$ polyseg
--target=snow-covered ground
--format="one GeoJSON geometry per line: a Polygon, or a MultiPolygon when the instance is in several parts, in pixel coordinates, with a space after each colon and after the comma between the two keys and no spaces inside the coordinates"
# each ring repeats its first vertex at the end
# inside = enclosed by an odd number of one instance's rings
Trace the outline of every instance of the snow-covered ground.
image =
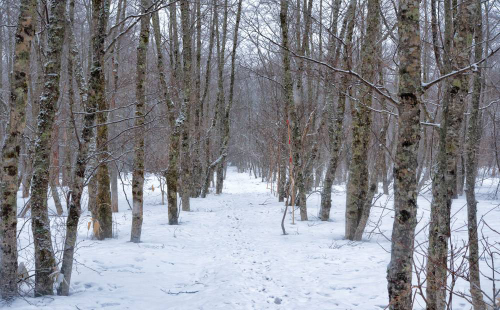
{"type": "MultiPolygon", "coordinates": [[[[230,167],[222,196],[210,194],[207,199],[191,199],[191,212],[181,212],[179,226],[167,226],[167,207],[161,204],[161,196],[156,178],[150,177],[145,192],[145,209],[141,244],[130,243],[131,212],[122,192],[120,198],[120,212],[113,215],[116,225],[115,238],[103,241],[93,240],[87,228],[88,214],[82,217],[79,233],[79,243],[70,297],[20,298],[10,305],[14,309],[179,309],[385,309],[388,302],[386,287],[386,270],[390,257],[390,243],[384,236],[390,237],[392,225],[392,197],[382,196],[373,210],[365,241],[352,243],[343,239],[344,232],[345,192],[342,186],[334,188],[331,221],[322,223],[317,218],[320,197],[316,192],[308,198],[309,221],[292,224],[290,215],[286,220],[287,235],[282,235],[280,224],[284,207],[261,181],[230,167]]],[[[465,198],[461,197],[453,202],[453,242],[458,244],[467,239],[465,198]]],[[[479,217],[486,214],[488,224],[495,229],[500,228],[500,212],[497,201],[489,199],[486,194],[480,194],[479,217]]],[[[419,198],[418,242],[426,241],[430,198],[428,193],[419,198]]],[[[31,232],[29,223],[20,218],[21,240],[21,260],[32,259],[30,244],[31,232]]],[[[64,223],[64,218],[53,218],[54,237],[59,258],[63,230],[56,228],[64,223]]],[[[471,309],[465,300],[453,297],[453,309],[471,309]]],[[[500,242],[500,237],[485,226],[483,232],[493,241],[500,242]]],[[[491,292],[492,282],[483,277],[482,284],[486,292],[491,292]]],[[[480,191],[491,192],[496,184],[485,182],[480,191]]],[[[468,284],[460,280],[456,290],[468,292],[468,284]]],[[[491,273],[484,261],[480,264],[489,277],[491,273]]],[[[420,309],[422,304],[417,303],[414,309],[420,309]]],[[[500,259],[495,262],[500,267],[500,259]]]]}

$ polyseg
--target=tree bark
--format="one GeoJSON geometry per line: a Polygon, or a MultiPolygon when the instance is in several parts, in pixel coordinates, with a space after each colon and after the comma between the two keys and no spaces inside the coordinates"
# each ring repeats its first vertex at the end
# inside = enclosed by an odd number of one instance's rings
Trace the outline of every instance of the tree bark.
{"type": "Polygon", "coordinates": [[[47,203],[47,193],[49,185],[50,150],[53,125],[59,97],[59,85],[61,69],[62,48],[64,37],[65,27],[64,18],[66,2],[53,0],[50,5],[48,30],[48,47],[46,53],[46,59],[44,71],[44,87],[40,101],[40,111],[38,117],[37,135],[34,156],[34,172],[32,184],[31,209],[33,234],[35,250],[35,296],[52,295],[54,278],[53,274],[57,268],[52,243],[47,203]]]}
{"type": "MultiPolygon", "coordinates": [[[[458,74],[448,80],[445,89],[448,100],[443,102],[443,117],[440,128],[440,144],[438,154],[437,172],[433,179],[433,198],[431,206],[431,221],[429,227],[429,240],[427,270],[427,309],[432,310],[444,309],[446,305],[448,242],[451,234],[450,223],[452,199],[457,187],[456,173],[460,134],[468,90],[468,77],[464,74],[458,74]]],[[[450,49],[452,62],[444,66],[447,72],[465,67],[469,63],[470,47],[472,43],[474,28],[470,22],[473,18],[474,4],[472,0],[464,0],[458,7],[459,11],[453,22],[450,16],[446,17],[447,23],[455,23],[457,27],[452,49],[450,49]]],[[[447,15],[452,14],[448,10],[447,15]]]]}
{"type": "MultiPolygon", "coordinates": [[[[96,219],[99,224],[99,228],[95,237],[99,240],[112,237],[112,212],[111,207],[110,176],[107,161],[109,159],[108,144],[108,124],[107,126],[109,105],[106,99],[105,88],[104,61],[103,57],[99,67],[94,67],[90,75],[95,75],[93,82],[95,84],[90,84],[90,93],[89,100],[97,102],[97,121],[96,150],[98,152],[97,161],[98,166],[96,176],[97,186],[96,209],[96,219]]],[[[109,15],[109,0],[94,0],[95,2],[92,7],[93,11],[93,21],[97,24],[94,28],[96,39],[104,46],[107,30],[107,26],[109,15]]],[[[101,50],[100,45],[98,50],[94,45],[94,51],[101,50]]]]}
{"type": "MultiPolygon", "coordinates": [[[[172,131],[169,144],[168,167],[166,174],[167,191],[168,215],[169,224],[174,225],[178,224],[177,192],[178,192],[178,170],[180,130],[181,123],[183,120],[181,113],[176,121],[174,102],[171,99],[165,76],[165,67],[161,44],[161,37],[158,11],[153,12],[152,20],[157,52],[157,60],[160,80],[160,84],[162,91],[162,96],[166,103],[167,107],[169,125],[172,131]]],[[[174,6],[175,2],[171,5],[174,6]]]]}
{"type": "MultiPolygon", "coordinates": [[[[17,270],[18,264],[17,241],[17,195],[18,187],[17,183],[21,135],[26,124],[26,117],[25,112],[27,103],[28,85],[28,78],[30,67],[30,58],[31,44],[35,31],[35,15],[36,0],[21,0],[20,5],[20,13],[17,26],[15,47],[13,79],[10,92],[10,113],[6,133],[6,138],[2,150],[2,168],[0,172],[1,187],[0,192],[1,197],[0,228],[0,245],[1,249],[0,270],[0,297],[9,300],[17,295],[17,270]]],[[[0,79],[4,78],[0,74],[0,79]]]]}
{"type": "Polygon", "coordinates": [[[421,47],[419,23],[420,0],[399,0],[398,27],[399,40],[398,53],[400,58],[399,69],[399,87],[398,94],[400,99],[398,125],[398,139],[395,157],[394,176],[394,206],[395,212],[391,242],[391,260],[387,270],[388,291],[389,299],[389,310],[407,310],[412,308],[412,271],[417,207],[417,181],[416,176],[417,164],[417,153],[420,137],[420,103],[419,99],[421,94],[421,47]]]}
{"type": "MultiPolygon", "coordinates": [[[[227,156],[229,140],[230,138],[230,113],[232,108],[234,97],[235,66],[236,56],[236,51],[238,40],[238,33],[241,15],[242,0],[239,0],[237,9],[235,26],[234,31],[233,43],[231,57],[231,71],[230,78],[229,97],[227,106],[225,107],[224,114],[221,120],[223,124],[223,132],[220,155],[223,156],[221,166],[223,167],[227,156]]],[[[221,178],[219,178],[219,172],[218,170],[217,184],[217,188],[218,194],[222,193],[223,183],[224,179],[221,173],[221,178]]]]}
{"type": "MultiPolygon", "coordinates": [[[[214,120],[217,125],[218,123],[218,134],[222,135],[223,131],[224,117],[223,113],[224,113],[225,100],[224,89],[224,79],[223,75],[225,60],[225,50],[227,34],[228,5],[228,0],[224,0],[224,9],[222,31],[222,39],[220,39],[219,31],[218,30],[218,26],[216,26],[217,36],[217,46],[218,68],[218,84],[217,103],[216,103],[214,120]]],[[[216,172],[216,194],[222,194],[223,176],[223,169],[224,171],[223,163],[225,162],[221,159],[215,168],[216,172]]]]}
{"type": "MultiPolygon", "coordinates": [[[[119,85],[121,77],[119,73],[121,42],[120,38],[118,38],[113,49],[110,53],[112,54],[111,62],[112,68],[113,92],[110,107],[115,110],[116,104],[119,85]]],[[[115,213],[119,211],[118,202],[118,177],[119,171],[117,162],[113,161],[110,166],[111,186],[111,204],[112,212],[115,213]]],[[[125,18],[125,14],[127,5],[127,0],[119,0],[118,5],[117,13],[115,21],[115,25],[125,18]]],[[[110,127],[111,134],[113,137],[117,134],[116,132],[117,126],[115,125],[110,127]]],[[[125,23],[121,23],[116,33],[123,33],[125,23]]],[[[117,116],[115,112],[110,112],[111,122],[115,121],[117,116]]],[[[113,151],[116,151],[116,145],[112,144],[111,146],[113,151]]]]}
{"type": "MultiPolygon", "coordinates": [[[[466,168],[465,173],[468,222],[469,253],[468,258],[469,264],[470,290],[472,298],[473,310],[484,310],[485,306],[481,289],[479,263],[479,248],[477,218],[477,203],[475,193],[475,185],[478,160],[477,155],[481,139],[481,116],[479,112],[479,106],[481,101],[482,81],[482,68],[478,67],[477,71],[473,78],[472,101],[465,145],[466,149],[466,168]]],[[[475,45],[474,53],[475,61],[479,61],[483,57],[482,12],[480,0],[475,0],[475,35],[474,37],[475,45]]]]}
{"type": "Polygon", "coordinates": [[[193,103],[195,106],[195,112],[194,127],[195,141],[193,160],[192,166],[193,165],[191,181],[191,197],[198,197],[200,194],[202,182],[201,147],[202,147],[201,140],[202,121],[203,113],[203,104],[201,100],[201,65],[202,43],[201,38],[202,32],[201,23],[202,25],[201,6],[201,0],[196,0],[196,57],[195,78],[193,94],[193,103]]]}
{"type": "MultiPolygon", "coordinates": [[[[371,202],[367,201],[369,197],[368,149],[370,144],[372,116],[371,109],[373,92],[371,88],[365,86],[361,88],[359,103],[351,100],[352,130],[352,158],[349,167],[349,177],[347,185],[346,212],[346,219],[345,234],[347,239],[354,240],[363,213],[369,213],[369,210],[365,210],[365,207],[371,208],[371,202]]],[[[374,83],[376,77],[375,72],[375,68],[377,64],[377,45],[372,42],[373,38],[380,37],[379,32],[380,21],[379,12],[379,4],[378,0],[368,0],[367,5],[368,7],[366,32],[361,49],[361,76],[368,81],[374,83]]]]}
{"type": "Polygon", "coordinates": [[[182,137],[181,142],[181,154],[182,152],[181,168],[182,172],[181,177],[181,183],[182,211],[190,211],[191,166],[190,151],[190,124],[192,100],[191,94],[192,92],[192,74],[191,70],[192,64],[192,36],[190,14],[190,1],[180,1],[181,17],[182,39],[183,79],[183,90],[182,94],[183,116],[184,119],[182,123],[181,130],[182,137]]]}
{"type": "MultiPolygon", "coordinates": [[[[289,116],[289,121],[292,133],[291,136],[291,142],[293,157],[292,161],[293,167],[301,167],[302,163],[301,153],[302,151],[300,130],[297,115],[296,107],[293,95],[293,84],[291,72],[290,54],[289,47],[288,15],[288,1],[280,0],[280,22],[283,50],[283,81],[285,102],[288,107],[289,116]]],[[[304,179],[302,169],[297,169],[297,175],[295,178],[299,193],[302,193],[299,198],[301,221],[308,221],[304,179]]]]}
{"type": "MultiPolygon", "coordinates": [[[[81,136],[79,140],[75,166],[73,173],[69,197],[68,216],[66,222],[66,235],[64,243],[63,258],[60,272],[64,278],[57,290],[58,295],[65,296],[69,295],[74,254],[77,237],[78,225],[81,213],[81,199],[85,183],[87,166],[89,165],[88,158],[95,135],[93,127],[95,123],[97,106],[97,102],[94,97],[90,101],[87,94],[89,91],[83,78],[83,74],[79,54],[74,35],[74,14],[75,0],[70,0],[69,5],[69,18],[67,22],[67,28],[70,45],[69,57],[74,66],[68,70],[75,70],[76,80],[81,99],[85,112],[81,136]]],[[[92,65],[93,71],[101,65],[103,58],[103,45],[98,39],[98,33],[96,28],[94,28],[92,40],[92,47],[94,51],[92,58],[92,65]]],[[[97,75],[91,74],[89,84],[94,88],[97,75]]],[[[93,26],[97,28],[98,23],[97,18],[98,14],[94,14],[93,26]]],[[[89,205],[92,205],[91,187],[89,182],[89,205]]],[[[100,4],[94,1],[95,8],[99,13],[100,4]]]]}
{"type": "Polygon", "coordinates": [[[144,176],[144,164],[145,148],[144,144],[145,136],[145,127],[144,129],[146,99],[145,88],[147,64],[147,54],[149,42],[150,26],[150,14],[145,14],[150,4],[150,0],[141,0],[141,13],[140,24],[139,45],[137,48],[137,72],[136,95],[135,128],[134,163],[132,182],[132,192],[133,204],[132,217],[131,242],[140,243],[143,218],[143,198],[144,176]]]}
{"type": "MultiPolygon", "coordinates": [[[[335,174],[338,164],[341,152],[343,133],[343,124],[345,111],[346,97],[345,90],[347,90],[351,78],[347,75],[341,76],[341,86],[338,95],[337,107],[334,112],[333,94],[333,90],[329,87],[327,91],[327,95],[329,114],[329,123],[328,130],[330,146],[330,158],[325,175],[323,187],[321,195],[321,202],[319,216],[322,221],[326,221],[330,219],[331,201],[331,188],[335,178],[335,174]]],[[[351,0],[348,7],[344,24],[341,33],[347,33],[344,40],[345,44],[343,60],[344,66],[349,69],[351,68],[351,60],[350,56],[355,22],[354,17],[357,1],[351,0]]],[[[329,51],[330,61],[336,61],[338,55],[334,56],[335,52],[335,46],[334,41],[336,38],[331,37],[329,51]]],[[[338,17],[340,6],[340,1],[336,1],[335,5],[334,14],[338,17]]],[[[332,83],[334,79],[333,73],[329,72],[330,80],[332,83]]],[[[332,33],[336,34],[336,27],[332,33]]],[[[338,20],[334,20],[334,26],[338,20]]],[[[339,47],[336,49],[340,51],[339,47]]]]}

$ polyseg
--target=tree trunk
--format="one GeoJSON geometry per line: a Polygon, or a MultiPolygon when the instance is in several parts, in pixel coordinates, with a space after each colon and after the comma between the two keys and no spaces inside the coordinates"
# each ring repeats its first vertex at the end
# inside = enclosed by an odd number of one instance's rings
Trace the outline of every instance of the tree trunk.
{"type": "MultiPolygon", "coordinates": [[[[97,186],[96,209],[96,219],[99,224],[99,228],[96,232],[96,238],[99,240],[112,237],[112,212],[111,207],[110,176],[107,161],[109,159],[108,144],[108,124],[107,126],[109,105],[106,100],[105,87],[104,60],[103,58],[100,67],[95,67],[91,74],[95,76],[93,80],[94,84],[90,84],[90,93],[89,100],[97,102],[97,122],[96,151],[98,152],[97,161],[98,166],[96,176],[97,186]]],[[[96,35],[96,40],[100,41],[104,45],[109,14],[109,0],[95,0],[98,7],[93,8],[93,14],[100,14],[94,20],[98,25],[93,29],[97,31],[96,35]]],[[[96,49],[94,45],[94,52],[102,48],[96,49]]]]}
{"type": "Polygon", "coordinates": [[[51,180],[49,183],[50,189],[54,202],[56,209],[57,215],[60,216],[63,214],[63,209],[62,205],[57,188],[57,186],[54,180],[51,180]]]}
{"type": "MultiPolygon", "coordinates": [[[[16,33],[16,39],[14,61],[14,71],[10,94],[10,112],[5,141],[2,150],[2,168],[0,172],[1,187],[0,192],[1,197],[0,228],[0,245],[1,249],[0,260],[0,296],[4,299],[11,299],[17,295],[17,272],[18,264],[17,241],[17,194],[18,188],[17,183],[21,135],[26,124],[25,112],[27,103],[28,85],[28,76],[30,68],[30,59],[31,43],[35,30],[35,15],[36,0],[21,0],[20,5],[20,13],[16,33]]],[[[0,74],[0,79],[4,78],[0,74]]]]}
{"type": "MultiPolygon", "coordinates": [[[[352,159],[349,166],[349,177],[347,185],[346,212],[346,218],[345,235],[347,239],[354,240],[363,213],[370,213],[364,210],[365,207],[371,207],[371,202],[367,201],[369,197],[368,150],[370,142],[372,117],[371,109],[373,92],[371,88],[364,86],[360,92],[360,102],[351,101],[352,128],[352,159]]],[[[379,32],[380,23],[379,10],[379,4],[378,0],[368,0],[367,23],[366,33],[361,49],[361,76],[371,83],[375,83],[375,69],[377,62],[377,45],[372,42],[373,38],[380,37],[379,32]]]]}
{"type": "Polygon", "coordinates": [[[190,120],[192,101],[191,93],[192,81],[192,74],[191,70],[192,62],[192,36],[190,16],[190,1],[180,1],[181,15],[182,38],[183,44],[182,43],[183,75],[183,84],[182,105],[184,106],[183,119],[181,130],[182,135],[181,150],[182,155],[181,166],[182,173],[181,176],[181,183],[182,211],[190,211],[191,177],[190,140],[190,120]]]}
{"type": "Polygon", "coordinates": [[[140,24],[139,45],[137,48],[137,74],[136,93],[135,130],[134,165],[133,171],[132,184],[133,209],[132,215],[131,242],[140,243],[143,218],[143,199],[144,177],[144,158],[145,148],[144,146],[145,132],[144,124],[146,99],[145,88],[147,64],[147,54],[149,42],[150,26],[150,15],[146,11],[150,5],[150,0],[141,0],[141,13],[140,24]]]}
{"type": "MultiPolygon", "coordinates": [[[[113,93],[111,101],[111,109],[116,109],[116,98],[118,93],[119,83],[121,77],[118,71],[119,69],[121,45],[121,40],[118,38],[111,52],[112,56],[111,62],[112,62],[113,89],[113,93]]],[[[111,187],[111,204],[112,212],[115,213],[119,211],[118,202],[118,173],[119,175],[117,161],[113,161],[110,165],[111,187]]],[[[127,0],[119,0],[117,13],[115,22],[115,26],[122,20],[125,18],[125,13],[127,4],[127,0]]],[[[110,129],[112,137],[116,136],[117,125],[111,125],[110,129]]],[[[121,23],[116,33],[115,31],[115,36],[120,33],[123,33],[125,23],[121,23]]],[[[117,113],[111,112],[110,114],[111,122],[116,121],[117,113]]],[[[113,151],[116,151],[116,145],[112,144],[113,151]]]]}
{"type": "MultiPolygon", "coordinates": [[[[345,92],[350,82],[350,77],[344,74],[341,78],[341,86],[338,92],[338,99],[337,106],[334,114],[333,101],[333,90],[329,88],[327,94],[327,98],[329,107],[329,121],[328,132],[330,141],[330,158],[325,175],[322,193],[321,194],[321,202],[319,216],[322,221],[326,221],[330,219],[331,201],[331,190],[339,160],[342,146],[344,113],[345,113],[346,96],[345,92]]],[[[343,61],[346,68],[350,69],[351,65],[350,53],[352,46],[352,41],[354,29],[354,16],[356,9],[357,0],[351,0],[348,7],[344,24],[341,33],[346,33],[343,61]]],[[[331,37],[330,40],[329,56],[333,58],[335,51],[334,41],[336,38],[331,37]]],[[[338,16],[340,5],[340,1],[336,1],[334,16],[338,16]]],[[[334,58],[329,61],[336,61],[337,57],[334,58]]],[[[333,82],[334,76],[329,78],[333,82]]],[[[340,46],[336,49],[340,51],[340,46]]],[[[330,71],[328,74],[333,75],[330,71]]],[[[336,29],[333,33],[336,34],[336,29]]]]}
{"type": "MultiPolygon", "coordinates": [[[[440,144],[438,154],[437,172],[433,179],[433,198],[431,206],[431,221],[429,227],[429,240],[427,270],[427,309],[432,310],[444,309],[446,304],[447,267],[448,249],[448,240],[451,234],[450,229],[450,223],[452,199],[457,187],[456,172],[460,133],[462,126],[464,110],[468,91],[468,77],[464,74],[458,74],[448,80],[445,89],[445,100],[443,104],[443,117],[440,128],[440,144]]],[[[444,65],[447,72],[465,67],[469,62],[469,50],[472,43],[474,27],[468,22],[472,20],[474,7],[472,0],[464,0],[459,7],[457,18],[452,22],[450,16],[446,17],[447,23],[456,23],[457,27],[452,52],[453,63],[444,65]]],[[[452,14],[448,10],[447,15],[452,14]]]]}
{"type": "MultiPolygon", "coordinates": [[[[69,5],[69,19],[67,22],[67,27],[69,34],[70,50],[69,57],[74,66],[68,70],[75,70],[76,80],[85,113],[83,124],[84,124],[78,146],[78,152],[76,158],[75,168],[73,172],[71,187],[69,198],[68,215],[66,223],[66,235],[64,243],[63,258],[60,272],[64,278],[57,290],[58,295],[66,296],[69,295],[74,254],[77,237],[78,225],[81,213],[81,199],[85,181],[88,162],[88,156],[94,142],[94,126],[96,117],[97,101],[95,97],[91,98],[87,97],[88,89],[83,78],[83,74],[73,29],[75,25],[74,18],[74,14],[75,0],[70,0],[69,5]]],[[[92,59],[92,65],[93,71],[100,67],[103,61],[103,42],[99,40],[99,31],[103,25],[98,22],[98,17],[103,7],[98,1],[93,1],[93,26],[92,47],[94,51],[92,59]]],[[[96,183],[91,181],[88,186],[89,196],[89,205],[92,205],[91,199],[95,201],[94,189],[91,188],[91,183],[96,183]]],[[[92,74],[89,82],[92,88],[96,86],[95,82],[98,80],[98,75],[92,74]]]]}
{"type": "Polygon", "coordinates": [[[46,53],[46,59],[44,71],[44,87],[40,101],[40,112],[38,116],[37,135],[34,156],[34,172],[32,184],[31,208],[33,237],[35,250],[35,296],[53,295],[53,273],[57,268],[53,250],[47,204],[47,192],[49,184],[50,150],[53,125],[59,97],[59,85],[61,69],[62,48],[65,28],[64,19],[66,1],[52,1],[49,15],[48,34],[48,47],[46,53]]]}
{"type": "MultiPolygon", "coordinates": [[[[161,44],[161,36],[158,12],[154,11],[152,19],[153,27],[157,52],[157,59],[160,79],[160,83],[162,91],[162,96],[166,103],[167,107],[169,124],[172,131],[169,144],[168,164],[168,168],[165,176],[167,185],[168,218],[169,222],[169,225],[178,225],[177,195],[178,189],[178,164],[179,156],[180,124],[183,120],[181,113],[176,121],[175,112],[175,108],[170,96],[165,76],[165,67],[161,44]]],[[[171,6],[175,6],[174,2],[171,6]]]]}
{"type": "MultiPolygon", "coordinates": [[[[222,162],[219,167],[224,167],[226,156],[227,158],[228,147],[230,136],[230,113],[232,108],[234,95],[235,67],[236,55],[236,51],[238,39],[238,32],[241,16],[242,0],[238,0],[238,7],[236,15],[236,19],[234,31],[233,43],[231,57],[231,72],[230,79],[229,98],[227,106],[225,108],[221,121],[223,125],[223,133],[220,153],[222,157],[222,162]]],[[[223,183],[224,180],[222,171],[217,170],[217,192],[218,194],[222,193],[223,183]],[[219,178],[219,173],[222,175],[219,178]]]]}
{"type": "MultiPolygon", "coordinates": [[[[293,95],[293,84],[291,72],[290,54],[289,47],[288,22],[288,1],[282,0],[280,2],[280,21],[283,50],[283,81],[285,102],[288,107],[289,117],[289,121],[292,133],[291,134],[291,144],[293,156],[292,163],[294,167],[301,167],[302,163],[301,152],[301,137],[296,108],[293,95]]],[[[297,175],[295,179],[299,193],[300,212],[301,220],[306,221],[308,220],[307,213],[304,177],[301,169],[297,169],[297,175]]]]}
{"type": "MultiPolygon", "coordinates": [[[[227,34],[228,5],[228,0],[224,0],[224,10],[222,30],[222,40],[220,37],[218,29],[218,25],[216,26],[217,36],[217,46],[218,68],[218,84],[217,103],[216,103],[214,120],[218,126],[218,134],[222,136],[224,127],[224,109],[225,105],[224,84],[224,80],[223,75],[225,59],[225,50],[227,34]]],[[[215,168],[216,172],[216,189],[215,194],[222,194],[223,178],[223,165],[224,161],[222,159],[215,168]]],[[[221,156],[224,154],[220,153],[219,155],[221,156]]],[[[219,145],[220,148],[223,145],[219,145]]],[[[222,151],[222,147],[220,150],[222,151]]]]}
{"type": "Polygon", "coordinates": [[[201,154],[201,146],[202,148],[201,137],[202,124],[201,120],[203,116],[203,104],[201,100],[201,63],[202,43],[201,38],[202,32],[201,23],[202,25],[201,6],[201,0],[196,0],[196,57],[195,78],[193,94],[193,103],[195,107],[195,116],[194,125],[195,141],[193,160],[192,165],[193,165],[190,189],[191,189],[190,197],[196,197],[200,196],[202,175],[201,154]]]}
{"type": "Polygon", "coordinates": [[[399,88],[398,93],[400,99],[398,125],[398,139],[395,157],[394,176],[394,206],[395,212],[391,242],[391,260],[387,270],[388,291],[389,299],[389,310],[407,310],[412,308],[412,271],[417,207],[417,181],[416,176],[417,164],[417,153],[420,137],[420,118],[421,66],[420,62],[421,50],[419,20],[420,0],[399,0],[398,28],[399,40],[398,53],[400,58],[399,71],[399,88]]]}
{"type": "MultiPolygon", "coordinates": [[[[481,289],[479,263],[479,248],[477,218],[477,203],[475,195],[475,185],[478,161],[477,154],[481,139],[481,117],[479,111],[479,107],[481,100],[482,68],[478,66],[478,70],[473,78],[472,104],[471,105],[469,123],[467,130],[466,143],[465,145],[466,149],[466,166],[465,173],[468,222],[469,253],[468,257],[469,263],[470,290],[472,298],[473,310],[484,310],[485,306],[481,289]]],[[[481,60],[483,56],[482,13],[481,4],[481,0],[476,0],[475,16],[474,20],[476,21],[474,42],[475,44],[475,61],[481,60]]]]}

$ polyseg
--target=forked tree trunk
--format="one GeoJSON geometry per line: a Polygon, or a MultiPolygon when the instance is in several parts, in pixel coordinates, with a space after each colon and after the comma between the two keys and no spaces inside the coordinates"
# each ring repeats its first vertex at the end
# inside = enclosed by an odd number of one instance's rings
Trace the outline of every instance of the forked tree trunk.
{"type": "Polygon", "coordinates": [[[32,184],[31,209],[32,225],[35,253],[35,296],[52,295],[54,278],[53,273],[57,268],[53,250],[47,204],[47,193],[49,185],[50,151],[53,125],[59,97],[59,85],[61,69],[62,48],[64,39],[65,25],[64,20],[66,1],[52,1],[51,4],[48,27],[48,47],[46,53],[46,59],[44,71],[44,87],[40,101],[40,111],[37,122],[37,133],[34,156],[34,172],[32,184]]]}
{"type": "MultiPolygon", "coordinates": [[[[106,5],[106,0],[93,0],[92,38],[91,42],[93,51],[91,67],[93,74],[90,74],[89,89],[85,83],[73,29],[74,25],[74,8],[75,4],[74,0],[70,0],[69,7],[69,19],[67,23],[67,28],[69,32],[70,50],[70,58],[74,64],[77,85],[85,112],[83,123],[84,124],[78,146],[75,168],[73,172],[73,180],[69,200],[68,215],[66,225],[66,234],[61,271],[60,271],[64,278],[57,289],[58,295],[67,296],[69,292],[75,247],[77,238],[78,224],[81,213],[81,200],[87,175],[86,170],[93,169],[88,160],[89,154],[94,151],[95,141],[95,133],[94,126],[97,112],[98,98],[94,95],[101,85],[101,72],[104,62],[104,42],[100,34],[104,32],[105,24],[102,19],[106,5]],[[87,93],[93,94],[89,97],[87,93]]],[[[89,196],[89,206],[93,206],[91,211],[94,218],[95,208],[95,177],[93,177],[88,186],[89,196]]]]}
{"type": "Polygon", "coordinates": [[[11,299],[17,295],[18,280],[17,275],[18,262],[17,241],[17,194],[18,188],[17,183],[21,135],[26,124],[25,112],[27,103],[28,85],[28,78],[30,67],[30,58],[31,44],[35,31],[35,15],[36,0],[21,0],[20,5],[20,13],[16,33],[13,78],[10,93],[10,114],[6,132],[7,136],[2,149],[2,168],[0,172],[1,187],[0,192],[1,197],[0,228],[0,246],[1,250],[0,257],[0,296],[4,299],[11,299]]]}

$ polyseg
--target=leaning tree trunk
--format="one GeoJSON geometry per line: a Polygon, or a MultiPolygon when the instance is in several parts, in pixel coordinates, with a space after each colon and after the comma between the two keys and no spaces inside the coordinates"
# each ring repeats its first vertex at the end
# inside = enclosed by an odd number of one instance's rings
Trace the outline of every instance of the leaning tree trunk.
{"type": "MultiPolygon", "coordinates": [[[[370,109],[372,102],[373,90],[365,85],[360,92],[360,101],[357,105],[354,101],[351,104],[352,126],[352,157],[349,167],[349,177],[347,185],[346,212],[346,219],[345,234],[347,239],[354,241],[357,229],[364,230],[364,227],[358,228],[363,213],[370,213],[366,208],[371,208],[371,202],[367,201],[369,197],[368,151],[371,134],[372,113],[370,109]]],[[[380,23],[379,12],[379,0],[368,0],[368,4],[366,33],[361,49],[361,55],[362,59],[361,68],[361,76],[366,80],[372,83],[375,81],[375,69],[377,62],[376,55],[377,45],[372,42],[373,38],[379,37],[379,27],[380,23]]]]}
{"type": "Polygon", "coordinates": [[[35,15],[36,0],[22,0],[20,4],[20,13],[16,33],[13,78],[10,93],[10,108],[9,122],[7,126],[7,136],[2,149],[2,168],[0,172],[1,187],[0,191],[1,199],[0,204],[1,208],[0,217],[0,245],[1,249],[0,260],[0,294],[2,299],[10,299],[17,295],[17,270],[18,264],[17,241],[17,194],[18,188],[17,183],[21,135],[26,124],[26,118],[25,114],[28,90],[28,77],[29,73],[31,44],[35,30],[35,15]]]}
{"type": "Polygon", "coordinates": [[[168,114],[168,119],[170,127],[172,131],[170,138],[168,161],[168,169],[166,173],[168,212],[169,225],[174,225],[178,224],[177,194],[178,190],[178,178],[180,127],[183,119],[180,115],[176,122],[175,111],[175,107],[169,93],[165,75],[165,67],[161,44],[161,36],[158,12],[156,11],[152,15],[152,20],[155,39],[155,43],[157,51],[157,58],[162,96],[166,103],[168,114]]]}
{"type": "Polygon", "coordinates": [[[143,198],[144,176],[144,157],[145,149],[144,145],[145,133],[144,123],[146,99],[145,88],[147,64],[147,54],[149,41],[150,27],[150,14],[145,14],[149,6],[149,0],[141,0],[141,13],[140,24],[139,45],[137,48],[137,73],[136,94],[135,131],[134,165],[133,169],[132,186],[133,209],[132,214],[131,242],[139,243],[141,235],[143,218],[143,198]]]}
{"type": "MultiPolygon", "coordinates": [[[[481,125],[479,107],[481,100],[482,70],[479,66],[478,70],[474,76],[473,81],[472,101],[466,139],[466,168],[465,172],[466,178],[466,193],[468,222],[469,254],[468,256],[469,264],[470,289],[474,310],[484,310],[485,306],[482,294],[480,281],[478,231],[477,222],[477,205],[475,193],[475,185],[478,159],[477,156],[481,138],[481,125]]],[[[476,6],[475,19],[476,23],[475,30],[475,62],[479,61],[483,58],[482,12],[480,0],[476,0],[476,6]]]]}
{"type": "MultiPolygon", "coordinates": [[[[98,109],[97,118],[96,152],[98,152],[98,163],[97,173],[95,177],[97,182],[96,213],[96,220],[99,225],[99,229],[96,229],[96,236],[98,240],[112,237],[112,215],[110,185],[110,176],[107,161],[109,159],[108,148],[108,115],[109,105],[106,99],[105,86],[105,75],[102,67],[95,72],[93,70],[90,74],[96,74],[95,86],[90,84],[90,93],[89,100],[96,100],[98,109]]],[[[99,28],[102,29],[102,33],[97,33],[98,39],[104,44],[106,36],[106,32],[109,15],[109,0],[103,0],[96,4],[103,6],[98,8],[100,10],[98,18],[99,28]]]]}
{"type": "Polygon", "coordinates": [[[421,47],[419,21],[420,0],[399,0],[398,27],[399,40],[398,53],[400,58],[399,69],[399,88],[398,93],[400,99],[398,125],[398,139],[395,157],[394,176],[394,204],[395,214],[391,242],[391,260],[387,270],[387,274],[389,301],[389,310],[407,310],[412,308],[412,271],[417,207],[417,154],[420,137],[420,103],[419,99],[421,94],[421,47]]]}
{"type": "MultiPolygon", "coordinates": [[[[70,45],[69,55],[70,63],[74,64],[73,67],[68,69],[75,71],[77,85],[85,114],[83,122],[84,126],[79,140],[77,156],[71,184],[71,190],[69,198],[68,215],[66,223],[66,235],[64,245],[62,264],[60,273],[63,275],[64,279],[60,284],[57,291],[58,295],[67,296],[69,292],[75,247],[77,238],[78,224],[81,213],[81,199],[85,182],[86,172],[88,164],[88,156],[94,139],[94,131],[93,127],[95,123],[97,104],[95,96],[88,100],[88,89],[83,78],[82,67],[79,56],[73,29],[75,25],[74,20],[74,14],[75,0],[70,0],[69,5],[69,19],[67,22],[67,28],[70,45]]],[[[98,72],[103,63],[103,41],[100,41],[98,34],[103,31],[102,26],[99,22],[98,17],[103,7],[98,1],[93,1],[93,28],[92,47],[94,51],[92,61],[92,72],[98,72]]],[[[96,88],[96,81],[98,81],[98,74],[91,74],[89,83],[92,88],[96,88]]],[[[90,184],[89,186],[89,202],[90,200],[90,184]]]]}
{"type": "Polygon", "coordinates": [[[65,25],[64,20],[66,1],[52,1],[49,18],[48,29],[48,47],[46,53],[46,59],[44,71],[44,87],[40,101],[40,110],[37,122],[37,133],[34,157],[34,172],[32,184],[31,206],[32,228],[35,251],[35,296],[53,295],[53,273],[57,268],[52,244],[49,215],[48,217],[47,194],[49,184],[50,150],[53,125],[59,97],[59,85],[61,69],[62,47],[64,39],[65,25]]]}

